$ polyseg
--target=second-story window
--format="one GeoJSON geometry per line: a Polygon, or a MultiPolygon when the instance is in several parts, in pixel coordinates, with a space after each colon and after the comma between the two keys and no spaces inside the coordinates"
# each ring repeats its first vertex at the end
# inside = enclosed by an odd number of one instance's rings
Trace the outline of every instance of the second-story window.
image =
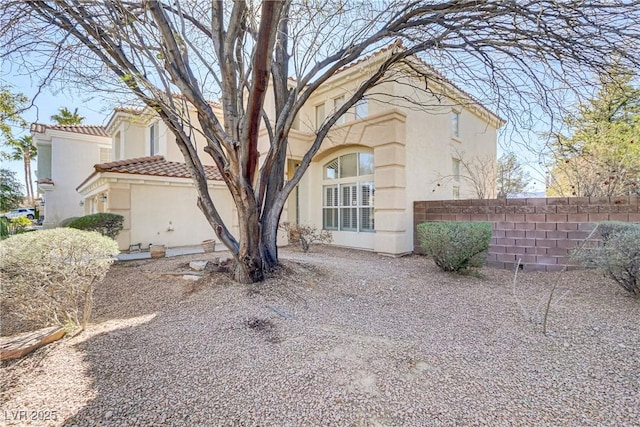
{"type": "Polygon", "coordinates": [[[452,171],[453,179],[457,182],[461,181],[460,180],[460,165],[461,163],[459,159],[453,158],[452,159],[452,171]]]}
{"type": "Polygon", "coordinates": [[[354,109],[355,120],[360,119],[366,117],[368,114],[368,100],[366,96],[365,96],[355,104],[354,109]]]}
{"type": "Polygon", "coordinates": [[[150,134],[149,142],[150,152],[150,156],[153,156],[159,154],[159,123],[155,122],[150,128],[150,134]]]}
{"type": "MultiPolygon", "coordinates": [[[[334,110],[332,111],[336,112],[344,103],[345,99],[344,95],[339,96],[333,99],[334,106],[334,110]]],[[[340,116],[336,122],[336,124],[341,124],[345,122],[345,115],[343,114],[344,115],[340,116]]]]}
{"type": "Polygon", "coordinates": [[[456,111],[452,111],[452,134],[454,138],[460,138],[460,113],[456,111]]]}
{"type": "Polygon", "coordinates": [[[316,129],[319,129],[324,121],[326,116],[325,115],[325,108],[324,104],[320,104],[315,107],[315,111],[316,129]]]}

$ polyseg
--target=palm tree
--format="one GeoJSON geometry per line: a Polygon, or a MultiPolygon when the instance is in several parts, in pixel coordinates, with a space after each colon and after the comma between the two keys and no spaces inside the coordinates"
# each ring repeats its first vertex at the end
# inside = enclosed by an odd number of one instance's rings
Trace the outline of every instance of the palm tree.
{"type": "Polygon", "coordinates": [[[65,107],[60,107],[58,114],[55,114],[50,117],[51,120],[56,122],[59,125],[77,125],[82,124],[82,122],[85,118],[79,115],[76,107],[73,113],[65,107]]]}
{"type": "Polygon", "coordinates": [[[33,189],[32,180],[31,161],[35,159],[37,155],[37,148],[33,143],[32,136],[23,136],[17,140],[12,138],[7,141],[6,145],[12,148],[12,152],[8,153],[2,153],[4,157],[10,160],[22,160],[24,164],[25,187],[27,194],[27,198],[30,203],[34,201],[35,195],[33,189]]]}

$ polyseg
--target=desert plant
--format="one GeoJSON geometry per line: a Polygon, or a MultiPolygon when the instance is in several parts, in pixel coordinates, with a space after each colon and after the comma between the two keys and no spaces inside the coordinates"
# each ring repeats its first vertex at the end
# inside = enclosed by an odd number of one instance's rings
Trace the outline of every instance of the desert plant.
{"type": "Polygon", "coordinates": [[[427,222],[418,225],[417,229],[419,242],[426,255],[432,257],[437,266],[443,270],[457,272],[476,267],[482,267],[486,259],[486,254],[488,250],[492,233],[492,225],[487,222],[445,222],[427,222]]]}
{"type": "Polygon", "coordinates": [[[111,213],[97,213],[95,214],[87,215],[72,221],[68,224],[68,227],[88,231],[96,231],[103,235],[111,238],[115,240],[118,234],[123,228],[124,217],[120,215],[111,213]]]}
{"type": "Polygon", "coordinates": [[[311,244],[316,243],[332,243],[332,235],[330,231],[326,230],[318,230],[315,226],[298,224],[292,224],[288,222],[281,223],[281,228],[285,230],[288,234],[289,242],[293,244],[299,244],[305,254],[309,251],[311,244]]]}
{"type": "Polygon", "coordinates": [[[2,300],[14,313],[38,326],[75,324],[85,326],[91,314],[93,286],[103,278],[119,250],[116,242],[95,232],[89,232],[65,228],[57,228],[12,236],[0,242],[0,276],[2,300]]]}
{"type": "Polygon", "coordinates": [[[634,296],[640,298],[640,224],[616,222],[603,222],[598,225],[598,229],[601,239],[596,245],[584,245],[571,253],[572,257],[584,266],[603,270],[605,274],[614,280],[634,296]]]}
{"type": "Polygon", "coordinates": [[[0,217],[0,238],[5,238],[15,234],[19,234],[25,232],[28,226],[32,225],[32,221],[25,217],[17,217],[10,219],[4,217],[0,217]]]}

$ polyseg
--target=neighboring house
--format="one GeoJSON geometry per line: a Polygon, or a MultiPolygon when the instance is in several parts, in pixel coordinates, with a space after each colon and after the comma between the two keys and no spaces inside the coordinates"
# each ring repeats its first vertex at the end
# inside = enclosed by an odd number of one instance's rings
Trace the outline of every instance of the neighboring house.
{"type": "MultiPolygon", "coordinates": [[[[355,106],[335,124],[296,190],[291,195],[280,220],[317,226],[332,231],[334,244],[398,256],[413,251],[413,202],[419,200],[474,198],[474,191],[471,184],[460,178],[460,155],[464,154],[466,161],[476,158],[496,158],[497,129],[505,123],[501,119],[425,64],[418,61],[414,64],[430,76],[428,85],[438,96],[414,89],[425,86],[425,76],[400,76],[376,87],[375,91],[355,106]],[[451,177],[434,192],[434,186],[444,176],[451,177]]],[[[151,110],[116,109],[104,130],[112,136],[112,161],[97,165],[74,183],[84,202],[85,212],[107,211],[122,214],[125,218],[125,227],[119,238],[121,250],[138,243],[144,245],[162,243],[172,246],[190,245],[214,237],[212,229],[196,206],[197,196],[174,136],[151,110]]],[[[384,58],[388,49],[382,50],[339,71],[311,97],[297,117],[289,136],[289,156],[286,168],[287,177],[291,177],[315,135],[315,131],[328,115],[343,102],[384,58]]],[[[209,174],[211,195],[232,233],[237,232],[237,216],[233,202],[210,156],[203,151],[205,142],[200,135],[196,140],[209,174]]],[[[266,130],[262,128],[259,147],[263,154],[269,144],[266,130]]],[[[268,115],[273,115],[273,96],[271,92],[264,103],[268,115]]],[[[213,109],[221,117],[219,105],[213,109]]]]}
{"type": "Polygon", "coordinates": [[[111,159],[111,151],[112,141],[104,127],[88,125],[55,125],[33,124],[30,129],[34,142],[38,149],[37,166],[37,176],[38,190],[42,195],[44,206],[40,214],[44,216],[43,227],[48,228],[57,226],[64,219],[84,215],[83,198],[76,190],[77,185],[91,172],[93,164],[106,162],[111,159]]]}

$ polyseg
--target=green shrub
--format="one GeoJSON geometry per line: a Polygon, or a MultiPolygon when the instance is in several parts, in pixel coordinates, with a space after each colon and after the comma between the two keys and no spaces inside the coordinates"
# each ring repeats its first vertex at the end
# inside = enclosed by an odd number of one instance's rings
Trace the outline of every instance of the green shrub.
{"type": "Polygon", "coordinates": [[[70,222],[67,227],[88,231],[96,231],[103,235],[111,238],[115,240],[118,234],[123,228],[124,217],[120,215],[109,213],[97,213],[95,214],[87,215],[70,222]]]}
{"type": "Polygon", "coordinates": [[[594,247],[583,246],[572,252],[572,257],[584,266],[601,269],[626,290],[636,297],[640,297],[640,224],[617,222],[603,222],[598,225],[598,229],[601,239],[600,243],[594,247]]]}
{"type": "Polygon", "coordinates": [[[30,321],[33,326],[41,327],[53,324],[62,326],[72,324],[85,326],[91,313],[93,288],[95,283],[102,279],[119,251],[116,242],[95,232],[88,232],[66,228],[57,228],[12,236],[0,242],[0,280],[2,287],[0,291],[3,309],[7,309],[12,314],[30,321]]]}
{"type": "Polygon", "coordinates": [[[4,217],[0,217],[0,239],[3,239],[9,236],[9,220],[4,217]]]}
{"type": "Polygon", "coordinates": [[[32,221],[25,217],[17,217],[10,219],[4,217],[0,217],[0,238],[5,238],[12,235],[17,234],[23,233],[30,230],[25,229],[32,225],[32,221]]]}
{"type": "Polygon", "coordinates": [[[479,267],[484,265],[492,234],[492,225],[487,222],[426,222],[418,225],[417,229],[419,242],[426,255],[432,257],[437,266],[443,270],[456,272],[470,268],[479,267]]]}
{"type": "Polygon", "coordinates": [[[60,222],[58,226],[61,227],[68,227],[70,223],[80,218],[81,217],[68,217],[70,218],[66,218],[61,221],[60,222]]]}

